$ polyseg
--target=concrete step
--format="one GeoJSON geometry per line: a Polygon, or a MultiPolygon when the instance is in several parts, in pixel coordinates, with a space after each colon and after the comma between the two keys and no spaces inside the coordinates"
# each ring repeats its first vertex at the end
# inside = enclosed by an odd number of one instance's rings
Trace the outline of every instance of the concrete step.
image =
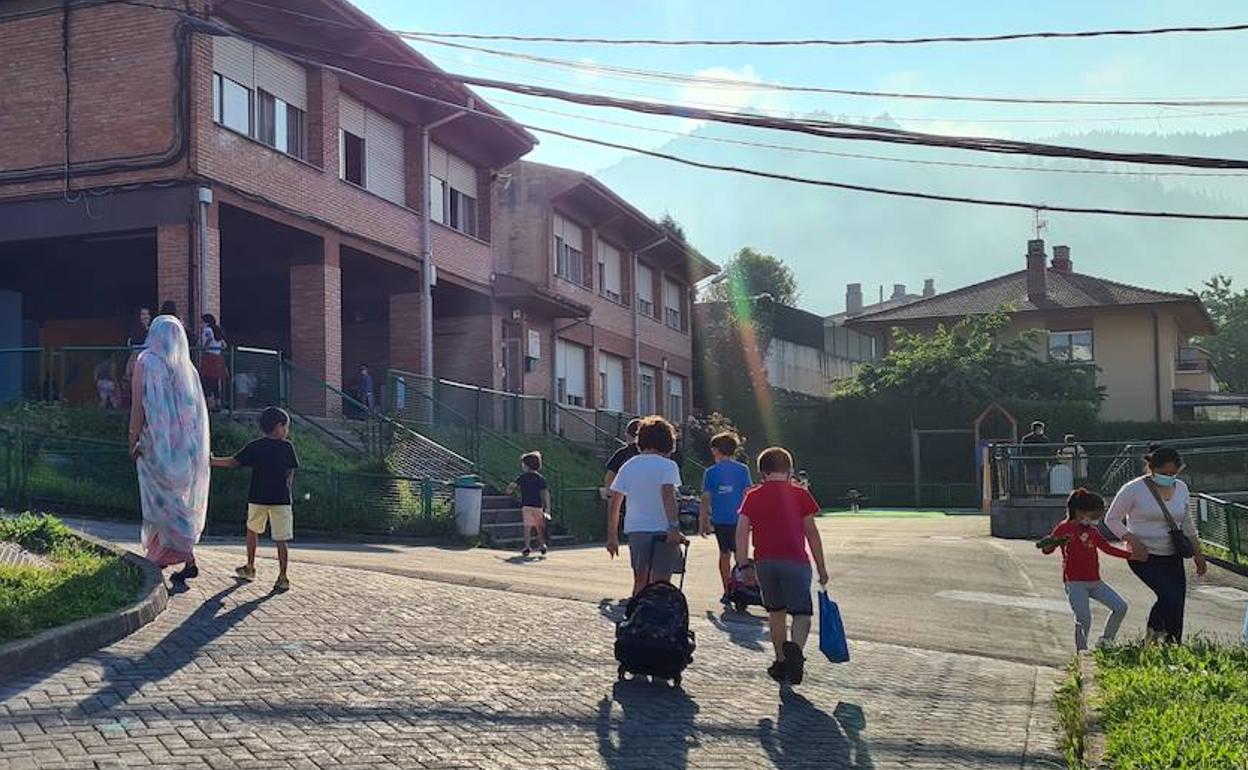
{"type": "Polygon", "coordinates": [[[481,518],[482,524],[493,524],[522,523],[523,519],[521,508],[496,508],[494,509],[483,509],[481,513],[481,518]]]}
{"type": "Polygon", "coordinates": [[[499,509],[509,509],[514,508],[519,511],[515,498],[509,495],[484,494],[482,498],[482,510],[499,509]]]}

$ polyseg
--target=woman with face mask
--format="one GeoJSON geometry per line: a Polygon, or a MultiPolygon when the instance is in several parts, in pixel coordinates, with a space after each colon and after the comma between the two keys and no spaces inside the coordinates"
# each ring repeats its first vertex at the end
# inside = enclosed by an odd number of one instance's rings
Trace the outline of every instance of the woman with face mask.
{"type": "Polygon", "coordinates": [[[1145,458],[1147,469],[1146,474],[1125,484],[1117,494],[1106,513],[1105,522],[1110,531],[1128,544],[1131,554],[1129,565],[1134,574],[1152,590],[1157,598],[1148,617],[1149,636],[1177,643],[1182,640],[1187,580],[1184,559],[1193,557],[1197,575],[1203,576],[1207,568],[1194,521],[1188,512],[1189,492],[1186,484],[1177,477],[1184,467],[1181,454],[1173,448],[1153,444],[1145,458]]]}

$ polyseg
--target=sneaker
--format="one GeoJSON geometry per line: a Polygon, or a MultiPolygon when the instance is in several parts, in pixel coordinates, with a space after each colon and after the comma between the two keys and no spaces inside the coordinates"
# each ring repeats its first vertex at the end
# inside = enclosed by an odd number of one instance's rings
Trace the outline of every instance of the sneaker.
{"type": "Polygon", "coordinates": [[[254,566],[247,565],[236,568],[235,572],[237,577],[241,580],[249,582],[254,580],[256,576],[256,571],[254,566]]]}
{"type": "Polygon", "coordinates": [[[521,555],[524,557],[529,557],[531,553],[531,549],[528,547],[524,547],[522,550],[521,555]]]}
{"type": "Polygon", "coordinates": [[[776,661],[768,667],[767,672],[770,677],[778,683],[782,684],[786,683],[786,663],[781,661],[776,661]]]}
{"type": "Polygon", "coordinates": [[[539,550],[541,555],[546,555],[548,551],[548,545],[544,544],[540,546],[539,550]]]}
{"type": "Polygon", "coordinates": [[[784,664],[786,677],[792,684],[796,685],[801,684],[804,674],[804,655],[800,647],[791,641],[784,643],[783,648],[785,656],[784,664]]]}
{"type": "Polygon", "coordinates": [[[190,565],[172,574],[170,578],[172,582],[182,583],[189,579],[198,578],[199,572],[197,565],[190,565]]]}
{"type": "Polygon", "coordinates": [[[722,605],[730,605],[732,602],[731,594],[729,592],[725,591],[719,600],[722,605]]]}
{"type": "Polygon", "coordinates": [[[275,583],[274,588],[274,592],[285,592],[290,590],[291,586],[290,582],[287,576],[284,575],[279,577],[275,583]]]}

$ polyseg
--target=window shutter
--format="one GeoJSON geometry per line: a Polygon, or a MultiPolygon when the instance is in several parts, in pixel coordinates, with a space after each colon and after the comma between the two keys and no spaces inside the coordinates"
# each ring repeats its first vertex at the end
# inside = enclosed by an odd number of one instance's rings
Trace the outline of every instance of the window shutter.
{"type": "Polygon", "coordinates": [[[307,79],[306,70],[296,63],[258,47],[255,51],[255,85],[300,110],[307,111],[307,79]]]}
{"type": "Polygon", "coordinates": [[[255,88],[254,67],[255,48],[252,44],[234,37],[217,35],[213,37],[213,71],[250,89],[255,88]]]}
{"type": "Polygon", "coordinates": [[[602,284],[605,291],[617,297],[622,296],[621,281],[621,265],[622,259],[619,250],[605,241],[599,241],[600,257],[602,264],[602,284]]]}
{"type": "Polygon", "coordinates": [[[406,194],[404,180],[404,159],[403,130],[401,125],[369,109],[366,114],[365,139],[366,167],[365,179],[367,188],[378,195],[399,205],[406,205],[406,194]]]}
{"type": "Polygon", "coordinates": [[[476,169],[471,164],[456,156],[448,154],[448,176],[447,180],[453,188],[464,194],[474,198],[478,198],[477,189],[477,176],[476,169]]]}
{"type": "Polygon", "coordinates": [[[583,404],[586,397],[586,351],[584,347],[561,339],[556,339],[556,376],[564,381],[566,394],[569,399],[579,398],[583,404]]]}
{"type": "Polygon", "coordinates": [[[430,167],[428,171],[429,174],[449,183],[450,179],[449,164],[449,153],[438,145],[430,143],[430,167]]]}
{"type": "Polygon", "coordinates": [[[654,277],[652,269],[645,265],[639,263],[637,269],[637,285],[636,294],[639,299],[647,302],[653,305],[654,300],[653,295],[653,289],[654,277]]]}
{"type": "Polygon", "coordinates": [[[339,125],[341,129],[362,138],[366,138],[367,110],[362,104],[344,93],[339,94],[339,125]]]}

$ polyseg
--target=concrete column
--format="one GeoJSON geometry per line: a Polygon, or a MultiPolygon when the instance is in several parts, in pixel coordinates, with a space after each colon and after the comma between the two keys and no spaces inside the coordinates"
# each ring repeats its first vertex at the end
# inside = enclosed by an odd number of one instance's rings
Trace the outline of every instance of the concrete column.
{"type": "MultiPolygon", "coordinates": [[[[198,222],[191,224],[178,224],[162,225],[157,228],[157,296],[154,300],[152,310],[157,311],[163,302],[172,301],[177,305],[180,319],[192,332],[192,339],[197,338],[198,322],[190,314],[196,309],[192,299],[196,292],[199,279],[198,222]]],[[[207,263],[207,311],[220,318],[220,233],[217,223],[217,207],[214,203],[209,209],[207,233],[208,251],[205,256],[207,263]]]]}
{"type": "Polygon", "coordinates": [[[291,343],[291,360],[303,374],[293,376],[290,383],[292,406],[297,410],[316,416],[337,416],[341,411],[341,397],[315,382],[321,381],[335,388],[342,388],[342,332],[341,271],[339,255],[339,241],[335,235],[329,234],[323,239],[317,240],[298,249],[290,267],[291,343]]]}

